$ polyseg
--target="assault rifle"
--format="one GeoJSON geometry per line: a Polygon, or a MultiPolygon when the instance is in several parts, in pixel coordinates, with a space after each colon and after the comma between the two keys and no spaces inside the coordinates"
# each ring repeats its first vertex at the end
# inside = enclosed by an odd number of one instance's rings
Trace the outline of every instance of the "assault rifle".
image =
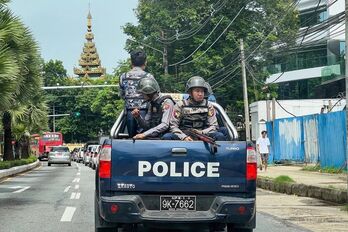
{"type": "Polygon", "coordinates": [[[197,139],[202,141],[211,145],[211,151],[214,155],[217,151],[217,147],[220,147],[220,145],[216,143],[214,139],[206,135],[198,133],[195,129],[189,129],[184,131],[184,133],[186,133],[193,139],[197,139]]]}

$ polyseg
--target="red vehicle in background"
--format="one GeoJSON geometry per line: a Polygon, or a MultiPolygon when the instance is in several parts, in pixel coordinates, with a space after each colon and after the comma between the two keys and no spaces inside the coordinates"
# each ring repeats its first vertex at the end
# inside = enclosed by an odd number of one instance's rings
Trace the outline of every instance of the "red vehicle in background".
{"type": "Polygon", "coordinates": [[[48,159],[48,154],[52,146],[58,146],[63,145],[63,138],[62,133],[58,132],[44,132],[41,136],[37,134],[32,135],[31,142],[31,149],[36,156],[41,160],[48,159]]]}

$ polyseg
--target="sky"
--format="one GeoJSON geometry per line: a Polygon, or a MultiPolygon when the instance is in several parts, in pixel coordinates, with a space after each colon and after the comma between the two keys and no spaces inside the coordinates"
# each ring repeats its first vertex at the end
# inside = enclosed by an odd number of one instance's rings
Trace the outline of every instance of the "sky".
{"type": "Polygon", "coordinates": [[[139,0],[125,0],[121,1],[115,0],[12,0],[9,7],[15,15],[21,18],[25,25],[29,27],[38,43],[40,48],[42,57],[46,61],[52,59],[61,60],[69,75],[73,77],[73,67],[78,67],[78,62],[85,40],[85,34],[87,31],[87,16],[90,2],[90,9],[92,16],[92,31],[95,37],[94,41],[103,67],[106,67],[106,72],[111,74],[120,61],[126,59],[129,55],[124,49],[126,37],[121,28],[128,22],[136,24],[137,20],[134,11],[139,0]]]}

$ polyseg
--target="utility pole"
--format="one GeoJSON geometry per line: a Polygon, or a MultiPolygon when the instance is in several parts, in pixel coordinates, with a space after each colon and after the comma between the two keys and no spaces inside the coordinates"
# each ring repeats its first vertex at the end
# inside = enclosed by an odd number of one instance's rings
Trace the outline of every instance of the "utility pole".
{"type": "Polygon", "coordinates": [[[271,114],[270,110],[271,112],[270,102],[269,97],[270,99],[270,93],[267,93],[266,108],[267,122],[271,121],[271,114]]]}
{"type": "Polygon", "coordinates": [[[56,132],[56,108],[53,102],[53,117],[52,115],[53,119],[53,132],[56,132]]]}
{"type": "Polygon", "coordinates": [[[55,132],[55,114],[56,116],[55,111],[55,104],[53,104],[53,132],[55,132]]]}
{"type": "MultiPolygon", "coordinates": [[[[168,45],[164,44],[163,51],[163,62],[164,74],[167,75],[168,75],[168,57],[167,46],[168,45]]],[[[161,36],[164,41],[165,35],[164,31],[161,31],[161,36]]]]}
{"type": "Polygon", "coordinates": [[[272,98],[272,118],[273,124],[274,126],[274,122],[276,118],[276,103],[275,105],[276,101],[275,98],[272,98]]]}
{"type": "Polygon", "coordinates": [[[244,102],[245,120],[246,136],[246,140],[249,141],[251,140],[250,133],[250,122],[248,97],[247,89],[246,72],[245,62],[244,47],[243,39],[240,39],[241,60],[242,75],[243,85],[243,92],[244,102]]]}

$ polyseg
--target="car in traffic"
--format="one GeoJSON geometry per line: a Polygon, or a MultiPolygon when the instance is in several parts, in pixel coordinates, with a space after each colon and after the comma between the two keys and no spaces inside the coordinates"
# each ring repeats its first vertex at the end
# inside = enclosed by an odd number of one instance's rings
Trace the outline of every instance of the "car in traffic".
{"type": "Polygon", "coordinates": [[[76,156],[75,161],[79,163],[83,161],[83,156],[84,152],[83,147],[82,147],[78,148],[78,150],[76,156]]]}
{"type": "Polygon", "coordinates": [[[70,167],[71,165],[71,155],[68,147],[66,146],[53,146],[51,150],[48,155],[48,166],[51,166],[51,164],[68,164],[70,167]]]}
{"type": "Polygon", "coordinates": [[[98,164],[99,154],[101,149],[101,145],[97,145],[92,148],[91,157],[90,167],[93,169],[97,169],[96,168],[98,164]]]}

